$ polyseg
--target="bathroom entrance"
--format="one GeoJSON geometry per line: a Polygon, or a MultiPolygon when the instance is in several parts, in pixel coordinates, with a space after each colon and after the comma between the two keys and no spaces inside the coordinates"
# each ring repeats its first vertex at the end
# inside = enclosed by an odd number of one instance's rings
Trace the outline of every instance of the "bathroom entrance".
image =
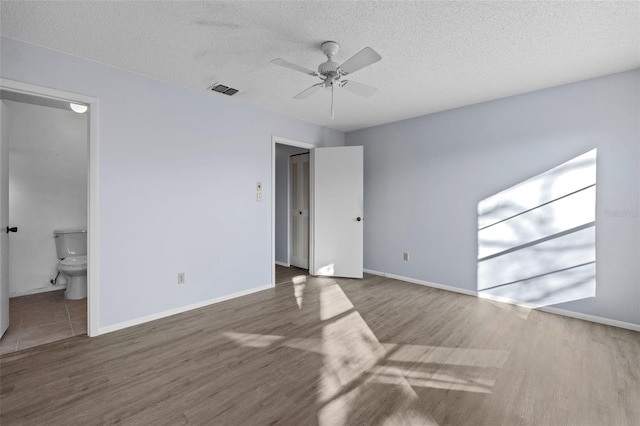
{"type": "Polygon", "coordinates": [[[87,260],[89,140],[88,105],[3,88],[0,92],[2,137],[1,187],[3,196],[0,205],[2,212],[2,289],[0,353],[7,353],[70,337],[87,334],[87,260]],[[74,235],[72,249],[64,251],[58,241],[71,241],[74,235]]]}

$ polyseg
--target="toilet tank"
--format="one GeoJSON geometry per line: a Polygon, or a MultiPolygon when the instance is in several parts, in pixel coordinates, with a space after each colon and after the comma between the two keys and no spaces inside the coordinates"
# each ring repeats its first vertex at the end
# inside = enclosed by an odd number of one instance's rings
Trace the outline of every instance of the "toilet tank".
{"type": "Polygon", "coordinates": [[[87,233],[86,229],[78,228],[77,229],[59,230],[54,230],[54,236],[56,247],[57,258],[62,259],[72,256],[79,256],[87,254],[87,233]]]}

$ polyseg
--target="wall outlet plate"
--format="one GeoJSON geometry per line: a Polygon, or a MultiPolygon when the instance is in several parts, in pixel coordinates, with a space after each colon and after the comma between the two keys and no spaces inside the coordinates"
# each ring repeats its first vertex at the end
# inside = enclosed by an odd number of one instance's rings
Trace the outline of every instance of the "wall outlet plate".
{"type": "Polygon", "coordinates": [[[404,261],[409,261],[409,252],[405,252],[404,251],[403,256],[404,261]]]}
{"type": "Polygon", "coordinates": [[[186,280],[186,277],[184,272],[180,273],[178,273],[178,284],[185,284],[186,280]]]}

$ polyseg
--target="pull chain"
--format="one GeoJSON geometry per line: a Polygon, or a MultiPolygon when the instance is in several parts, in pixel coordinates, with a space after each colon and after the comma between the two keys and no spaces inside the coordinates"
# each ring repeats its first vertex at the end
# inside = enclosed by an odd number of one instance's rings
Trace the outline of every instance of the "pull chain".
{"type": "Polygon", "coordinates": [[[334,119],[334,83],[332,83],[331,86],[331,118],[334,119]]]}

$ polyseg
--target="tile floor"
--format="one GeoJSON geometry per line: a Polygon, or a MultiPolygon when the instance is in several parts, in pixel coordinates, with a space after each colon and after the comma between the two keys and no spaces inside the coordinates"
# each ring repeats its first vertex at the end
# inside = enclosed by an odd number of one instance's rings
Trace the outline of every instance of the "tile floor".
{"type": "Polygon", "coordinates": [[[86,334],[87,328],[87,299],[75,300],[65,300],[63,290],[54,291],[12,298],[10,300],[10,326],[0,340],[0,354],[12,352],[74,336],[86,334]]]}

